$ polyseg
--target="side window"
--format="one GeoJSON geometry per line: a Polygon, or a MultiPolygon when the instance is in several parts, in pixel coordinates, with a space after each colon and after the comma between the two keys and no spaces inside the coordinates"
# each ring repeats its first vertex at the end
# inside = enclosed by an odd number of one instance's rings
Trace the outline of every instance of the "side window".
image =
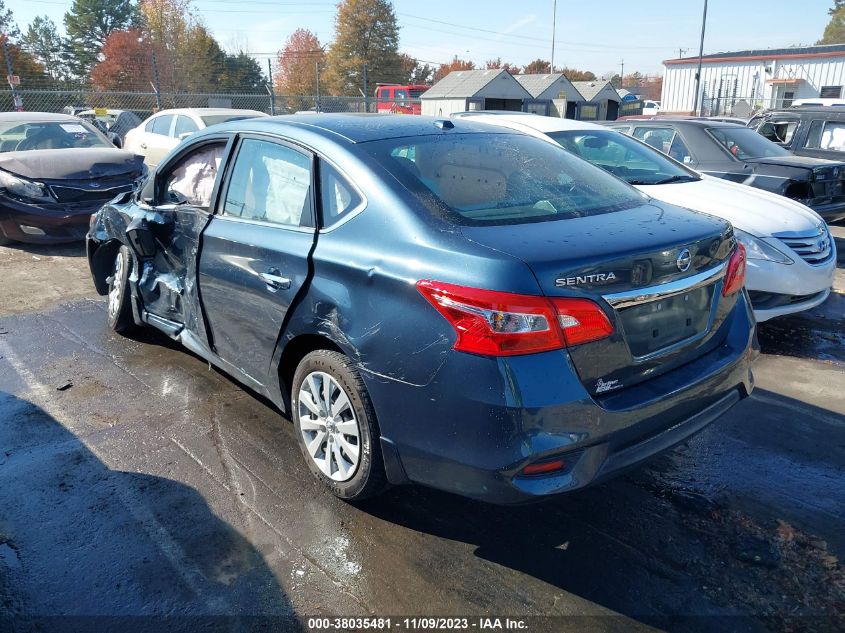
{"type": "Polygon", "coordinates": [[[835,151],[845,151],[845,122],[826,121],[824,125],[819,146],[820,149],[835,151]]]}
{"type": "Polygon", "coordinates": [[[804,144],[804,148],[815,149],[820,148],[821,137],[824,124],[824,121],[820,120],[811,121],[807,137],[804,144]]]}
{"type": "Polygon", "coordinates": [[[152,123],[153,123],[151,133],[167,136],[169,135],[171,126],[174,116],[172,115],[166,115],[155,118],[152,123]]]}
{"type": "Polygon", "coordinates": [[[266,221],[285,226],[298,226],[311,222],[311,162],[310,158],[288,147],[275,143],[253,139],[245,139],[241,144],[236,158],[223,208],[225,215],[254,220],[266,221]]]}
{"type": "Polygon", "coordinates": [[[757,131],[766,138],[777,143],[789,145],[794,135],[798,128],[799,121],[795,120],[770,120],[763,124],[757,131]]]}
{"type": "Polygon", "coordinates": [[[320,183],[322,227],[329,227],[344,218],[352,210],[359,206],[362,201],[360,197],[354,189],[339,172],[326,162],[320,161],[320,183]]]}
{"type": "Polygon", "coordinates": [[[165,204],[184,203],[201,208],[208,209],[217,175],[225,148],[225,142],[204,145],[195,151],[190,153],[171,168],[165,177],[166,186],[165,191],[166,199],[161,202],[165,204]]]}
{"type": "Polygon", "coordinates": [[[183,134],[189,134],[199,130],[198,126],[190,117],[183,115],[178,115],[177,118],[174,132],[174,136],[178,138],[183,134]]]}
{"type": "Polygon", "coordinates": [[[667,155],[669,153],[676,133],[674,129],[670,128],[646,127],[638,127],[634,129],[633,136],[667,155]]]}
{"type": "Polygon", "coordinates": [[[669,153],[670,157],[684,164],[689,164],[693,162],[693,157],[688,149],[681,139],[680,135],[676,134],[670,146],[669,153]]]}
{"type": "Polygon", "coordinates": [[[384,88],[383,88],[379,90],[379,93],[378,98],[382,100],[387,100],[389,97],[389,93],[388,89],[384,88]]]}

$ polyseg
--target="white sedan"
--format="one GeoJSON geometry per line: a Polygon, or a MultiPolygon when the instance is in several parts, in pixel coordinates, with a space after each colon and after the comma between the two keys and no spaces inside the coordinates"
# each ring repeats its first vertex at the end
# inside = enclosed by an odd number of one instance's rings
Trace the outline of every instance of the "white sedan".
{"type": "Polygon", "coordinates": [[[234,120],[268,116],[261,111],[239,109],[217,108],[187,108],[165,110],[155,113],[137,127],[127,132],[123,144],[124,148],[144,157],[144,162],[153,169],[163,158],[185,138],[194,132],[216,124],[234,120]]]}
{"type": "Polygon", "coordinates": [[[751,187],[699,174],[643,143],[602,126],[584,122],[522,113],[473,112],[453,115],[502,126],[552,140],[573,153],[623,179],[655,199],[727,219],[733,224],[737,238],[746,247],[748,262],[746,284],[758,322],[809,309],[823,303],[830,293],[836,268],[836,248],[824,220],[808,207],[793,200],[751,187]]]}

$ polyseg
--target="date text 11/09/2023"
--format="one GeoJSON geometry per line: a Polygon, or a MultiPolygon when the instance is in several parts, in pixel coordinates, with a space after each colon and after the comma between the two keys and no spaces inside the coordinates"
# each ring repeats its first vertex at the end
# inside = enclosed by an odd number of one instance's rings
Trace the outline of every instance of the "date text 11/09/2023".
{"type": "Polygon", "coordinates": [[[307,619],[307,630],[312,631],[334,630],[347,631],[383,631],[398,630],[421,631],[472,630],[517,630],[526,631],[530,628],[525,619],[502,617],[406,617],[398,618],[376,617],[319,617],[307,619]]]}

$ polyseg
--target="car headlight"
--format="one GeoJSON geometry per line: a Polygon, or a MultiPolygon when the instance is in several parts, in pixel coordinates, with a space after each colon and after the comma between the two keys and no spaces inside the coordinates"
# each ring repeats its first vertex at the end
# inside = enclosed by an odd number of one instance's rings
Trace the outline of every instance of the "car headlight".
{"type": "Polygon", "coordinates": [[[27,180],[13,175],[7,172],[0,170],[0,189],[4,189],[16,197],[37,201],[52,201],[53,199],[43,184],[27,180]]]}
{"type": "Polygon", "coordinates": [[[747,259],[752,260],[764,260],[784,264],[793,264],[794,262],[791,258],[776,248],[760,239],[755,237],[744,231],[734,228],[734,232],[737,240],[742,243],[746,250],[747,259]]]}

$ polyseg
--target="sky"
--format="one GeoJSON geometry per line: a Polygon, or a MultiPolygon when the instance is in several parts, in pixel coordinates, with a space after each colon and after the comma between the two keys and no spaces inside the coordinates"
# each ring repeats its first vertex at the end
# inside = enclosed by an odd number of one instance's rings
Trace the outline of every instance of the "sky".
{"type": "MultiPolygon", "coordinates": [[[[703,0],[557,0],[555,44],[555,65],[581,69],[608,76],[620,72],[624,60],[624,73],[662,74],[662,60],[677,57],[681,48],[685,57],[698,54],[703,0]]],[[[423,61],[439,63],[447,62],[457,55],[482,67],[486,60],[497,58],[522,66],[539,57],[548,60],[551,56],[553,0],[393,0],[400,28],[400,50],[423,61]]],[[[193,0],[197,13],[226,50],[244,49],[265,64],[282,47],[286,38],[299,26],[312,30],[324,45],[333,39],[336,2],[321,0],[306,1],[278,0],[193,0]]],[[[813,44],[823,34],[832,0],[709,0],[705,53],[813,44]]],[[[22,31],[35,16],[47,15],[59,25],[72,0],[4,0],[22,31]]]]}

